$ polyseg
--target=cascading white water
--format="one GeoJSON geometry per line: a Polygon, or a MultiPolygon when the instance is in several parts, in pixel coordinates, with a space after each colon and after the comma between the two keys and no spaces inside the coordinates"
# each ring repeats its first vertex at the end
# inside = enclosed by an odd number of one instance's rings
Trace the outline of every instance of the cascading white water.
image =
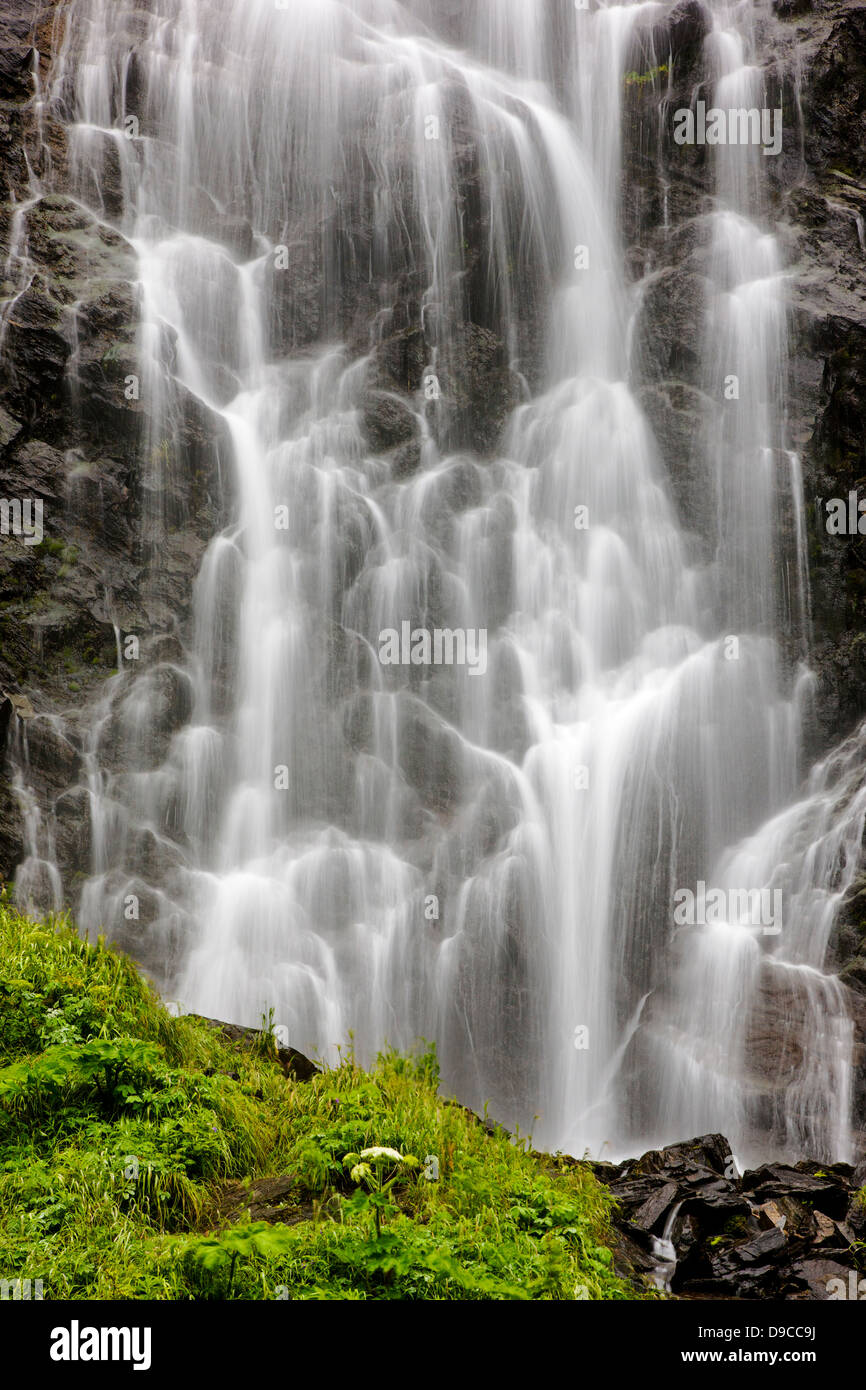
{"type": "MultiPolygon", "coordinates": [[[[58,912],[62,909],[64,899],[62,878],[55,863],[55,848],[52,825],[44,821],[36,798],[23,773],[29,762],[27,720],[17,720],[9,757],[14,770],[12,788],[20,808],[23,837],[24,856],[17,867],[15,880],[16,900],[22,908],[36,912],[43,910],[58,912]]],[[[43,716],[56,727],[61,722],[50,716],[43,716]]]]}
{"type": "MultiPolygon", "coordinates": [[[[768,1151],[850,1157],[852,1027],[839,984],[821,973],[835,911],[856,869],[863,823],[854,768],[848,766],[844,794],[827,786],[831,773],[823,767],[813,772],[808,799],[771,820],[732,849],[736,825],[720,823],[721,838],[711,842],[711,883],[725,893],[730,910],[680,946],[681,965],[668,990],[668,1003],[649,1024],[651,1068],[660,1078],[655,1134],[666,1138],[672,1118],[687,1132],[721,1129],[750,1160],[768,1151]],[[777,930],[758,926],[732,894],[745,887],[778,892],[783,916],[777,930]],[[759,1035],[770,1012],[782,1046],[759,1035]]],[[[780,531],[778,476],[793,466],[781,433],[785,319],[780,287],[781,265],[775,239],[749,215],[763,210],[760,146],[722,145],[718,147],[718,207],[712,216],[710,278],[715,290],[708,305],[703,351],[708,393],[720,400],[723,383],[734,374],[740,397],[714,420],[706,448],[716,483],[718,534],[715,574],[733,624],[764,639],[778,624],[778,594],[771,577],[785,561],[775,541],[780,531]]],[[[764,74],[754,65],[749,24],[740,6],[718,4],[709,43],[716,79],[711,105],[726,111],[764,106],[764,74]]],[[[769,807],[785,804],[798,755],[799,727],[796,700],[786,717],[767,729],[769,777],[755,789],[769,795],[769,807]]],[[[795,460],[792,497],[798,545],[792,563],[801,626],[808,623],[801,501],[795,460]]],[[[738,805],[738,771],[718,809],[725,820],[738,805]]],[[[762,659],[768,674],[777,658],[766,646],[762,659]]],[[[740,658],[750,662],[757,656],[750,643],[740,658]]],[[[798,689],[807,692],[810,678],[803,675],[798,689]]]]}
{"type": "MultiPolygon", "coordinates": [[[[721,1128],[740,1153],[767,1146],[845,1157],[850,1033],[838,985],[822,974],[834,865],[854,823],[819,781],[797,806],[800,694],[778,656],[778,515],[799,515],[798,475],[784,451],[781,396],[785,345],[778,248],[762,221],[760,151],[719,153],[706,322],[696,326],[709,396],[720,404],[702,451],[719,530],[713,563],[694,565],[639,404],[617,218],[623,78],[635,30],[670,7],[653,3],[582,10],[526,0],[478,0],[455,48],[451,5],[383,0],[151,0],[145,10],[111,0],[73,0],[53,95],[69,112],[70,157],[82,199],[98,208],[106,152],[120,161],[126,208],[122,226],[140,257],[146,582],[158,596],[168,474],[179,475],[177,403],[181,388],[205,403],[229,440],[231,523],[212,540],[200,569],[185,662],[118,678],[92,733],[93,862],[78,916],[126,940],[176,998],[198,1011],[254,1025],[270,1006],[297,1048],[330,1057],[352,1030],[358,1054],[435,1038],[448,1085],[551,1147],[599,1152],[721,1128]],[[748,891],[777,883],[786,887],[786,928],[769,968],[795,976],[813,1042],[778,1115],[759,1111],[748,1092],[746,1023],[762,989],[762,943],[741,923],[675,933],[673,893],[702,879],[748,891]],[[468,448],[459,398],[471,393],[465,334],[473,298],[508,352],[515,408],[492,459],[468,448]],[[418,449],[414,469],[370,448],[363,421],[380,351],[405,325],[413,301],[421,318],[415,363],[394,403],[410,415],[418,449]],[[380,634],[402,625],[487,632],[486,669],[381,665],[380,634]],[[273,338],[279,276],[310,262],[323,270],[309,333],[273,338]],[[151,719],[166,681],[190,709],[168,748],[154,756],[151,719]],[[827,814],[802,869],[790,861],[819,804],[827,814]],[[146,929],[123,928],[129,893],[146,902],[146,929]],[[112,768],[103,751],[120,730],[126,765],[112,768]],[[734,373],[743,387],[738,401],[724,401],[723,382],[734,373]],[[535,352],[526,326],[534,313],[545,330],[535,352]],[[464,197],[469,165],[477,210],[464,197]]],[[[711,46],[720,105],[764,105],[743,6],[717,5],[711,46]]]]}

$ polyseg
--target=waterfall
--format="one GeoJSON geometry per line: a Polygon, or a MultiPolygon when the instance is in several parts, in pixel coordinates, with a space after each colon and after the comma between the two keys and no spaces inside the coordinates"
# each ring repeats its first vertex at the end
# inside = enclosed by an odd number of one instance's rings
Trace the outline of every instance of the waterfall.
{"type": "MultiPolygon", "coordinates": [[[[63,881],[56,865],[53,826],[41,813],[38,801],[31,788],[27,728],[33,710],[28,710],[26,717],[15,721],[9,754],[13,770],[12,789],[20,808],[23,837],[24,856],[17,867],[15,881],[16,901],[23,910],[37,914],[47,911],[59,912],[63,905],[63,881]]],[[[59,732],[60,721],[54,716],[44,716],[59,732]]]]}
{"type": "MultiPolygon", "coordinates": [[[[627,283],[620,229],[624,76],[672,6],[661,2],[579,7],[566,0],[343,0],[71,0],[48,99],[67,119],[69,171],[80,200],[123,233],[138,256],[142,588],[170,631],[170,557],[197,481],[183,422],[193,401],[218,439],[221,487],[188,621],[141,672],[127,660],[93,719],[85,758],[93,817],[92,860],[77,912],[83,927],[115,936],[185,1008],[254,1026],[271,1006],[295,1047],[332,1060],[351,1032],[359,1057],[435,1038],[446,1083],[467,1103],[531,1132],[538,1146],[605,1155],[721,1129],[738,1152],[848,1157],[852,1037],[841,986],[823,970],[843,859],[853,877],[864,813],[854,758],[838,753],[802,784],[801,721],[811,677],[789,651],[808,631],[799,463],[785,446],[785,268],[767,216],[763,151],[719,146],[706,241],[707,305],[693,336],[713,417],[695,447],[716,530],[698,557],[638,398],[640,289],[627,283]],[[678,927],[674,895],[702,882],[727,895],[782,892],[782,931],[726,907],[721,920],[678,927]],[[787,1054],[771,1077],[754,1074],[755,1020],[772,995],[787,1054]],[[119,213],[105,195],[113,169],[124,195],[119,213]],[[491,424],[493,381],[504,429],[491,424]]],[[[715,3],[706,48],[718,107],[767,106],[750,6],[715,3]]]]}

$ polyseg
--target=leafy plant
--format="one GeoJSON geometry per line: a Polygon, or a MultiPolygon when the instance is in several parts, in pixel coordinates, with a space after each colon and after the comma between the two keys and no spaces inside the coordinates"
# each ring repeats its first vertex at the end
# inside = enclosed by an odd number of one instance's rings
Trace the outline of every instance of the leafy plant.
{"type": "Polygon", "coordinates": [[[192,1243],[185,1252],[187,1259],[211,1273],[227,1268],[227,1282],[225,1297],[231,1296],[236,1264],[239,1259],[248,1258],[255,1254],[269,1256],[283,1254],[292,1247],[284,1227],[270,1225],[262,1221],[235,1228],[216,1236],[203,1238],[192,1243]]]}
{"type": "Polygon", "coordinates": [[[642,88],[646,85],[653,83],[659,78],[667,75],[669,69],[667,64],[660,64],[643,73],[632,70],[624,75],[624,82],[627,87],[637,87],[642,88]]]}
{"type": "Polygon", "coordinates": [[[656,1297],[655,1292],[627,1284],[614,1273],[608,1241],[612,1199],[585,1164],[548,1158],[440,1097],[436,1048],[423,1044],[409,1056],[386,1050],[365,1070],[357,1061],[350,1039],[338,1065],[303,1083],[286,1077],[272,1055],[273,1015],[263,1036],[234,1043],[200,1019],[171,1016],[130,960],[101,942],[83,942],[63,917],[32,923],[0,899],[0,1265],[11,1277],[42,1278],[49,1299],[273,1298],[278,1288],[301,1300],[571,1300],[578,1285],[592,1298],[656,1297]],[[272,1224],[251,1218],[257,1183],[266,1195],[275,1177],[286,1197],[272,1224]]]}
{"type": "Polygon", "coordinates": [[[54,1044],[36,1058],[14,1064],[0,1071],[0,1102],[19,1103],[28,1111],[56,1101],[63,1089],[92,1084],[107,1106],[116,1108],[128,1103],[142,1103],[142,1098],[137,1091],[137,1078],[142,1077],[160,1058],[153,1046],[137,1039],[120,1037],[116,1039],[95,1039],[85,1043],[65,1042],[54,1044]]]}
{"type": "Polygon", "coordinates": [[[362,1150],[360,1154],[350,1153],[344,1156],[343,1165],[350,1169],[350,1178],[359,1188],[348,1205],[355,1213],[360,1214],[373,1211],[376,1238],[381,1237],[381,1225],[383,1216],[396,1215],[399,1209],[390,1202],[390,1192],[398,1178],[419,1168],[419,1160],[413,1155],[403,1155],[390,1147],[374,1146],[362,1150]]]}

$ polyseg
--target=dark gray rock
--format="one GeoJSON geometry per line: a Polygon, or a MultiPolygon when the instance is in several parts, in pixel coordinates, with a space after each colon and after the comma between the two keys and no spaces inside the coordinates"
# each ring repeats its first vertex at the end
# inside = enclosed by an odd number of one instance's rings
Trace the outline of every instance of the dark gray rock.
{"type": "Polygon", "coordinates": [[[623,1241],[660,1266],[648,1233],[664,1231],[674,1246],[677,1261],[670,1282],[675,1295],[697,1298],[809,1299],[827,1297],[826,1280],[843,1271],[865,1267],[855,1234],[865,1208],[856,1196],[858,1171],[843,1163],[822,1166],[807,1159],[794,1165],[770,1164],[736,1177],[727,1141],[720,1135],[711,1135],[649,1153],[619,1165],[596,1163],[589,1165],[617,1199],[615,1223],[623,1241]]]}
{"type": "Polygon", "coordinates": [[[363,428],[372,452],[383,452],[412,440],[416,432],[416,419],[406,404],[397,396],[381,391],[373,391],[366,399],[363,412],[363,428]]]}
{"type": "MultiPolygon", "coordinates": [[[[272,1054],[282,1067],[287,1076],[299,1081],[308,1081],[314,1076],[320,1074],[320,1068],[294,1048],[276,1045],[272,1054]]],[[[202,1016],[193,1015],[211,1027],[221,1032],[233,1043],[249,1046],[260,1046],[264,1044],[263,1030],[225,1022],[202,1016]]]]}
{"type": "Polygon", "coordinates": [[[678,1190],[677,1184],[670,1182],[657,1187],[646,1200],[632,1213],[631,1222],[645,1231],[650,1231],[657,1227],[662,1218],[666,1214],[677,1198],[678,1190]]]}
{"type": "Polygon", "coordinates": [[[4,0],[3,12],[0,16],[0,91],[5,99],[24,99],[32,92],[32,73],[38,26],[47,8],[43,0],[4,0]]]}

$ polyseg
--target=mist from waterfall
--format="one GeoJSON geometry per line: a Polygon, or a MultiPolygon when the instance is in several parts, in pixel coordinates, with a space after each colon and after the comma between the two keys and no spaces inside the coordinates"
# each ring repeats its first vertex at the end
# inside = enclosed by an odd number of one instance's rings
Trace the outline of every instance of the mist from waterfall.
{"type": "MultiPolygon", "coordinates": [[[[783,651],[782,634],[807,632],[808,600],[803,549],[783,538],[803,535],[799,469],[784,440],[785,312],[782,257],[767,220],[761,148],[718,147],[707,246],[708,303],[693,332],[713,418],[696,448],[716,527],[709,560],[697,559],[637,395],[642,373],[633,333],[641,295],[625,278],[619,214],[623,81],[636,42],[671,5],[646,3],[580,11],[568,0],[474,0],[463,16],[443,0],[150,0],[146,11],[115,0],[72,0],[49,98],[69,117],[69,157],[81,200],[111,221],[101,193],[106,159],[119,162],[126,203],[119,225],[139,256],[144,586],[159,601],[163,539],[182,524],[169,505],[184,471],[179,402],[193,396],[220,426],[224,523],[204,553],[182,658],[119,673],[95,719],[88,753],[94,853],[77,914],[86,930],[108,929],[186,1009],[255,1026],[270,1007],[296,1048],[332,1060],[351,1033],[359,1057],[435,1038],[447,1087],[550,1149],[607,1156],[712,1130],[727,1134],[739,1158],[785,1153],[848,1158],[852,1033],[839,984],[822,970],[833,916],[854,873],[866,809],[850,754],[831,756],[803,787],[801,721],[812,678],[783,651]],[[494,450],[472,440],[470,321],[505,345],[513,408],[494,450]],[[777,936],[743,917],[677,928],[673,895],[702,881],[727,892],[781,889],[784,921],[777,936]],[[486,633],[485,666],[382,663],[382,633],[486,633]],[[753,1020],[771,996],[792,1038],[783,1085],[755,1072],[753,1020]],[[370,449],[370,395],[409,419],[413,448],[370,449]],[[152,720],[168,688],[187,713],[167,747],[155,750],[152,720]],[[380,360],[416,320],[402,391],[382,382],[380,360]],[[286,285],[301,264],[318,269],[324,289],[314,304],[286,285]],[[109,738],[122,739],[122,766],[106,755],[109,738]]],[[[751,17],[768,7],[715,4],[707,52],[719,107],[767,106],[751,17]]]]}

